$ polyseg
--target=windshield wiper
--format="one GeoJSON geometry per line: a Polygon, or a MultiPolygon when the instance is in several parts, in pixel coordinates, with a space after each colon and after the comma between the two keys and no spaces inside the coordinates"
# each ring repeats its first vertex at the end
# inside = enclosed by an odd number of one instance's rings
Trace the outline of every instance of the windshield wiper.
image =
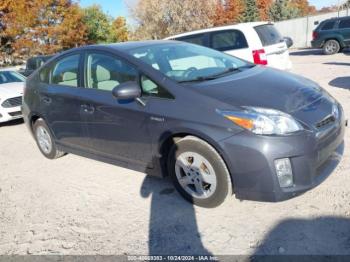
{"type": "Polygon", "coordinates": [[[240,68],[231,67],[233,68],[228,68],[228,69],[221,72],[220,73],[208,76],[200,76],[193,79],[187,80],[179,81],[179,83],[198,82],[206,81],[209,80],[213,80],[221,77],[229,73],[237,71],[240,71],[240,68]]]}

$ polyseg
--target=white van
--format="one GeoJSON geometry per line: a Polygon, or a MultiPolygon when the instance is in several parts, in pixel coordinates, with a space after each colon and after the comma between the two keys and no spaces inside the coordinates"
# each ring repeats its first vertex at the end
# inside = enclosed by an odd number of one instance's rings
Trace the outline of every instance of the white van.
{"type": "Polygon", "coordinates": [[[283,70],[288,70],[292,68],[292,64],[290,60],[288,48],[286,43],[273,24],[268,22],[252,22],[248,23],[244,23],[195,31],[190,32],[177,35],[166,38],[166,40],[178,40],[205,46],[212,48],[257,64],[267,65],[268,66],[283,70]]]}

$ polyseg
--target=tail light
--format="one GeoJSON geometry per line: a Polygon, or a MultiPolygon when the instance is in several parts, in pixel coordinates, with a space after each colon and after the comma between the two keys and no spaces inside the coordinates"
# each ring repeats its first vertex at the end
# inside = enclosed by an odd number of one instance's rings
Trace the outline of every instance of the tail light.
{"type": "Polygon", "coordinates": [[[268,63],[266,54],[264,49],[259,49],[261,50],[253,50],[253,55],[254,63],[256,64],[267,65],[268,63]]]}
{"type": "Polygon", "coordinates": [[[313,40],[317,39],[318,35],[318,33],[314,31],[313,32],[313,36],[312,34],[313,40]]]}

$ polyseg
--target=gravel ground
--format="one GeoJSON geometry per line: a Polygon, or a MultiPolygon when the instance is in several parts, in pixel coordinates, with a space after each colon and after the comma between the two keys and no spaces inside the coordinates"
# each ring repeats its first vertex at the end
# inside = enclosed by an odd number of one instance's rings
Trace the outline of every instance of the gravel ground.
{"type": "MultiPolygon", "coordinates": [[[[174,190],[169,181],[148,177],[141,173],[72,155],[53,161],[45,159],[39,152],[32,138],[22,123],[17,121],[0,127],[0,254],[147,254],[212,254],[216,255],[239,254],[251,255],[258,254],[350,254],[350,185],[349,132],[346,133],[344,154],[341,160],[338,154],[333,155],[333,163],[340,162],[331,176],[319,186],[301,196],[281,203],[263,203],[238,200],[232,197],[217,209],[195,208],[183,200],[174,190]]],[[[304,75],[316,81],[332,93],[343,105],[346,113],[350,113],[350,53],[340,54],[332,56],[324,56],[312,51],[296,51],[291,55],[294,65],[293,72],[304,75]]]]}

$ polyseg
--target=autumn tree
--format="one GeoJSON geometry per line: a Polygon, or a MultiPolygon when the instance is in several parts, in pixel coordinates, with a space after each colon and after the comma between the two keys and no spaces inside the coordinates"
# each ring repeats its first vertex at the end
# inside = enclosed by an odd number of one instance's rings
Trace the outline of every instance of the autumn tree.
{"type": "Polygon", "coordinates": [[[87,28],[88,39],[89,43],[102,43],[107,42],[108,39],[111,32],[111,22],[112,18],[105,14],[102,9],[101,6],[97,5],[93,5],[83,9],[83,21],[87,28]]]}
{"type": "Polygon", "coordinates": [[[245,2],[245,6],[244,11],[241,16],[240,21],[243,22],[252,22],[260,20],[260,18],[259,11],[257,5],[256,0],[246,0],[245,2]]]}
{"type": "Polygon", "coordinates": [[[339,9],[338,8],[336,5],[334,5],[330,6],[322,7],[318,12],[318,13],[322,13],[335,12],[339,9]]]}
{"type": "Polygon", "coordinates": [[[215,12],[213,17],[212,20],[214,25],[217,26],[233,24],[239,22],[241,19],[241,15],[243,12],[245,8],[245,4],[243,0],[217,0],[215,8],[215,12]]]}
{"type": "Polygon", "coordinates": [[[306,16],[308,15],[316,12],[316,10],[315,6],[310,5],[308,0],[291,0],[290,5],[295,8],[298,9],[300,17],[301,16],[306,16]]]}
{"type": "Polygon", "coordinates": [[[350,8],[350,0],[347,0],[347,2],[346,0],[342,6],[342,8],[346,8],[344,9],[350,8]]]}
{"type": "Polygon", "coordinates": [[[129,37],[129,33],[128,30],[126,23],[126,19],[123,17],[118,17],[112,22],[110,35],[109,40],[111,42],[123,42],[128,41],[129,37]]]}
{"type": "Polygon", "coordinates": [[[175,0],[171,1],[165,0],[144,0],[136,2],[138,3],[129,9],[136,23],[136,28],[133,34],[133,39],[160,39],[170,35],[213,26],[212,18],[214,14],[214,0],[175,0]]]}
{"type": "Polygon", "coordinates": [[[273,0],[257,0],[257,6],[259,11],[260,19],[260,20],[265,21],[269,20],[269,10],[272,4],[273,4],[273,0]]]}
{"type": "Polygon", "coordinates": [[[298,9],[293,6],[291,6],[289,1],[287,0],[275,0],[275,1],[271,6],[269,12],[269,16],[272,21],[278,21],[295,18],[299,16],[299,12],[298,9]]]}
{"type": "Polygon", "coordinates": [[[45,54],[54,53],[60,50],[69,48],[81,45],[85,43],[87,39],[87,32],[83,20],[83,14],[78,5],[69,0],[1,0],[0,5],[3,16],[2,21],[4,29],[1,34],[1,37],[7,39],[6,45],[10,48],[6,52],[16,56],[26,56],[40,54],[45,54]]]}

